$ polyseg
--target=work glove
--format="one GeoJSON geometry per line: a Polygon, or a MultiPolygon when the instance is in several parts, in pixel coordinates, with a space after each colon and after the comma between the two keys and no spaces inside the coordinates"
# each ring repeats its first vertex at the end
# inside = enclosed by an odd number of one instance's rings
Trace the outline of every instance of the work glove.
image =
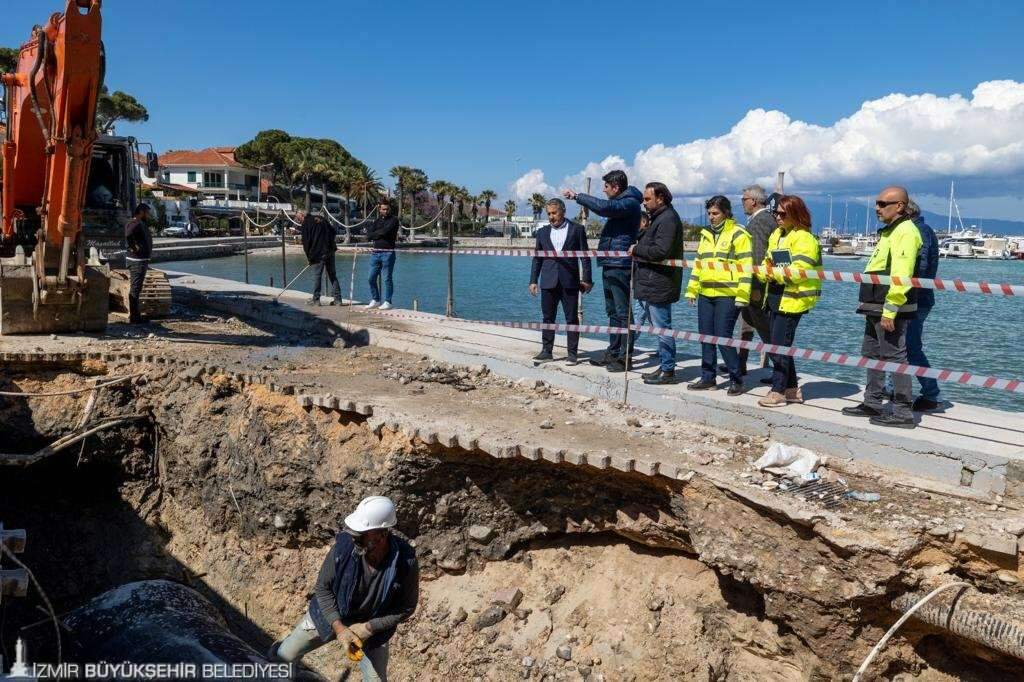
{"type": "Polygon", "coordinates": [[[348,628],[356,637],[365,642],[373,634],[366,623],[357,623],[352,625],[348,628]]]}

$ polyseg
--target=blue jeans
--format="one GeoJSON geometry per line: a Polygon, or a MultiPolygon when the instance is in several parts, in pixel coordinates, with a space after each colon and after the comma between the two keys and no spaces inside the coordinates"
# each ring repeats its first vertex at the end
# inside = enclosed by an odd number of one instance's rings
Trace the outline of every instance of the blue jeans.
{"type": "MultiPolygon", "coordinates": [[[[906,338],[908,363],[917,366],[930,367],[929,361],[923,349],[923,336],[924,324],[932,308],[918,308],[915,318],[908,320],[906,338]]],[[[932,401],[938,402],[941,394],[937,380],[929,377],[917,377],[921,387],[921,396],[932,401]]]]}
{"type": "MultiPolygon", "coordinates": [[[[640,325],[649,324],[657,328],[672,329],[672,323],[671,304],[658,304],[642,302],[638,306],[636,324],[640,325]]],[[[659,336],[658,351],[661,372],[674,372],[676,364],[676,339],[671,336],[659,336]]]]}
{"type": "MultiPolygon", "coordinates": [[[[700,294],[697,301],[698,327],[699,333],[728,338],[733,336],[735,325],[741,310],[736,307],[734,297],[708,297],[700,294]]],[[[720,350],[723,361],[728,369],[730,380],[734,382],[742,382],[741,368],[737,349],[729,346],[719,346],[705,342],[702,346],[702,380],[706,382],[716,382],[717,351],[720,350]]]]}
{"type": "MultiPolygon", "coordinates": [[[[277,645],[273,657],[280,661],[294,663],[300,660],[306,654],[326,644],[320,637],[312,620],[307,611],[291,633],[277,645]]],[[[387,643],[373,649],[364,649],[364,655],[358,665],[364,681],[371,682],[386,682],[389,653],[389,648],[387,643]]]]}
{"type": "Polygon", "coordinates": [[[371,254],[369,281],[371,297],[374,301],[391,303],[393,293],[393,271],[396,255],[394,251],[385,252],[375,252],[371,254]],[[384,291],[382,299],[378,278],[382,278],[384,291]]]}

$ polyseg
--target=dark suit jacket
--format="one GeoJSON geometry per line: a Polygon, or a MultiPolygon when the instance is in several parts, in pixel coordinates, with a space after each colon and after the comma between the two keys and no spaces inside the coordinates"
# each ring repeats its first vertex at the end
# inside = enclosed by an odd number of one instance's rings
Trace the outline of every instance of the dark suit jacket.
{"type": "MultiPolygon", "coordinates": [[[[566,257],[538,257],[533,258],[530,284],[539,284],[541,289],[554,289],[560,285],[565,289],[579,289],[581,281],[588,284],[592,283],[590,258],[566,257]],[[580,261],[582,261],[582,280],[580,272],[580,261]]],[[[579,224],[568,220],[568,233],[562,251],[589,250],[585,229],[579,224]]],[[[551,225],[546,225],[536,232],[536,251],[555,250],[551,240],[551,225]]]]}

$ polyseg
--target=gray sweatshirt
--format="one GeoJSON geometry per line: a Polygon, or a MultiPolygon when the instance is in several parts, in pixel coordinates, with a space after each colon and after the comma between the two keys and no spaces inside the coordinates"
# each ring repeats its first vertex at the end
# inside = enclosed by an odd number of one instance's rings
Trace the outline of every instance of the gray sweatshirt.
{"type": "MultiPolygon", "coordinates": [[[[393,628],[413,615],[418,602],[418,592],[419,574],[418,563],[413,565],[403,585],[399,612],[371,619],[373,596],[377,590],[379,581],[383,579],[384,571],[373,569],[362,556],[362,577],[354,592],[349,616],[341,622],[347,626],[356,623],[365,623],[371,632],[375,634],[393,628]]],[[[332,552],[329,552],[320,569],[314,591],[321,612],[329,624],[341,619],[332,586],[335,578],[335,567],[332,552]]]]}

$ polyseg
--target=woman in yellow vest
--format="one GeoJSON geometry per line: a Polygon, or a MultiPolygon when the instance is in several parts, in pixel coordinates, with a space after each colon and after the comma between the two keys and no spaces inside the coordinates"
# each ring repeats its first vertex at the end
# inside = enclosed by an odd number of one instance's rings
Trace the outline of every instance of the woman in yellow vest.
{"type": "MultiPolygon", "coordinates": [[[[779,199],[774,213],[778,227],[769,238],[763,266],[800,268],[806,270],[817,270],[821,268],[821,254],[819,242],[811,232],[811,215],[803,200],[796,196],[784,196],[779,199]]],[[[769,275],[762,271],[757,276],[768,284],[764,303],[769,309],[770,343],[782,346],[793,346],[795,333],[802,316],[814,308],[821,294],[821,280],[813,277],[801,277],[794,273],[787,277],[780,269],[769,275]]],[[[803,398],[798,383],[794,359],[790,356],[770,354],[773,365],[772,388],[768,395],[757,402],[763,407],[779,407],[791,403],[803,403],[803,398]]]]}
{"type": "MultiPolygon", "coordinates": [[[[741,308],[749,304],[752,278],[752,244],[750,234],[732,219],[731,202],[725,196],[718,195],[708,199],[705,205],[710,225],[701,229],[696,261],[686,291],[686,296],[697,309],[699,333],[731,339],[741,308]]],[[[717,348],[730,374],[729,396],[743,393],[741,367],[736,347],[702,344],[702,377],[687,386],[692,390],[707,390],[716,388],[717,348]]]]}

